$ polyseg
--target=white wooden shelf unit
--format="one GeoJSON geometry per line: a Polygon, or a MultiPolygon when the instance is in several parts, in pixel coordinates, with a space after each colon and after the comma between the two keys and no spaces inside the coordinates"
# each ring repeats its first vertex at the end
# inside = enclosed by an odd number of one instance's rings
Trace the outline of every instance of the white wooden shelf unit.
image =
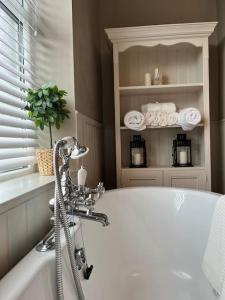
{"type": "Polygon", "coordinates": [[[210,124],[209,97],[209,56],[208,39],[214,30],[217,23],[213,22],[201,23],[179,24],[107,29],[106,32],[113,45],[115,116],[116,163],[117,175],[117,187],[151,185],[157,185],[184,187],[211,190],[210,124]],[[172,142],[178,133],[184,132],[179,126],[171,126],[160,128],[150,127],[140,133],[146,141],[148,169],[129,169],[129,143],[135,132],[131,130],[125,130],[123,119],[125,114],[131,110],[141,110],[141,106],[150,102],[175,102],[177,110],[188,107],[195,107],[199,109],[203,118],[203,122],[187,135],[192,141],[193,168],[172,168],[172,142]],[[153,73],[156,67],[163,76],[163,84],[156,86],[144,86],[144,73],[153,73]]]}

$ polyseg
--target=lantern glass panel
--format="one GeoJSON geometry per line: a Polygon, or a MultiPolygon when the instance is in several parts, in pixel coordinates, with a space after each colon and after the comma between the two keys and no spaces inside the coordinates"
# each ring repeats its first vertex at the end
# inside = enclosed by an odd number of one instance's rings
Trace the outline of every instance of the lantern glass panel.
{"type": "Polygon", "coordinates": [[[132,155],[131,153],[132,157],[132,165],[137,166],[143,165],[144,163],[144,148],[132,148],[132,155]]]}
{"type": "Polygon", "coordinates": [[[180,147],[177,147],[177,163],[180,165],[190,165],[191,163],[190,147],[188,146],[184,146],[180,147]]]}

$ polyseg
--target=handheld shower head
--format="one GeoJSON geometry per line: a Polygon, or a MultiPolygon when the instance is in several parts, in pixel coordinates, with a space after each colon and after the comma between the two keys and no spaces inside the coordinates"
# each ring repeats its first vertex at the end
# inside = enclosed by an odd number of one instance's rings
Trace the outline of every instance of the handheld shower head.
{"type": "Polygon", "coordinates": [[[81,146],[77,139],[73,137],[67,136],[69,137],[64,137],[62,140],[63,143],[64,141],[63,148],[64,149],[68,149],[70,152],[70,158],[73,159],[79,159],[87,155],[89,151],[89,148],[85,146],[81,146]]]}
{"type": "Polygon", "coordinates": [[[87,155],[89,151],[89,148],[85,146],[80,146],[78,147],[79,146],[75,147],[71,154],[71,159],[79,159],[87,155]]]}

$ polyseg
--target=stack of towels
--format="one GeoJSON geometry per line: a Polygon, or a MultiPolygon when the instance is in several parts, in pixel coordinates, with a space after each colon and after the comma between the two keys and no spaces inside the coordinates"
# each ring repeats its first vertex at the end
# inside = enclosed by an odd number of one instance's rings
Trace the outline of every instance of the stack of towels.
{"type": "Polygon", "coordinates": [[[201,114],[198,109],[194,108],[187,108],[182,110],[178,113],[176,111],[176,107],[174,103],[150,103],[142,106],[142,113],[138,111],[131,111],[126,114],[124,118],[124,122],[125,126],[133,130],[140,131],[146,129],[146,126],[157,127],[163,127],[177,125],[181,126],[183,130],[187,131],[191,130],[199,124],[201,120],[201,114]]]}
{"type": "Polygon", "coordinates": [[[215,210],[212,219],[210,231],[206,248],[203,260],[202,268],[205,275],[220,300],[225,300],[225,196],[221,196],[217,202],[215,210]]]}
{"type": "Polygon", "coordinates": [[[178,121],[178,114],[176,111],[176,107],[174,103],[150,103],[142,106],[142,111],[145,117],[146,123],[147,126],[160,127],[162,127],[176,125],[178,121]]]}

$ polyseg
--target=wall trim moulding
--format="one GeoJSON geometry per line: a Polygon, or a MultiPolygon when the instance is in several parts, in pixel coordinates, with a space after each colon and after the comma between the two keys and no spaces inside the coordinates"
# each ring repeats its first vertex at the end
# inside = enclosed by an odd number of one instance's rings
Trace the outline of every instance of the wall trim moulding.
{"type": "Polygon", "coordinates": [[[108,37],[114,44],[120,42],[127,42],[141,40],[151,40],[151,39],[155,40],[172,39],[176,38],[177,39],[189,38],[209,37],[214,30],[218,22],[203,22],[199,23],[193,23],[173,24],[157,25],[147,26],[133,27],[117,28],[113,28],[105,29],[106,33],[107,33],[108,37]]]}

